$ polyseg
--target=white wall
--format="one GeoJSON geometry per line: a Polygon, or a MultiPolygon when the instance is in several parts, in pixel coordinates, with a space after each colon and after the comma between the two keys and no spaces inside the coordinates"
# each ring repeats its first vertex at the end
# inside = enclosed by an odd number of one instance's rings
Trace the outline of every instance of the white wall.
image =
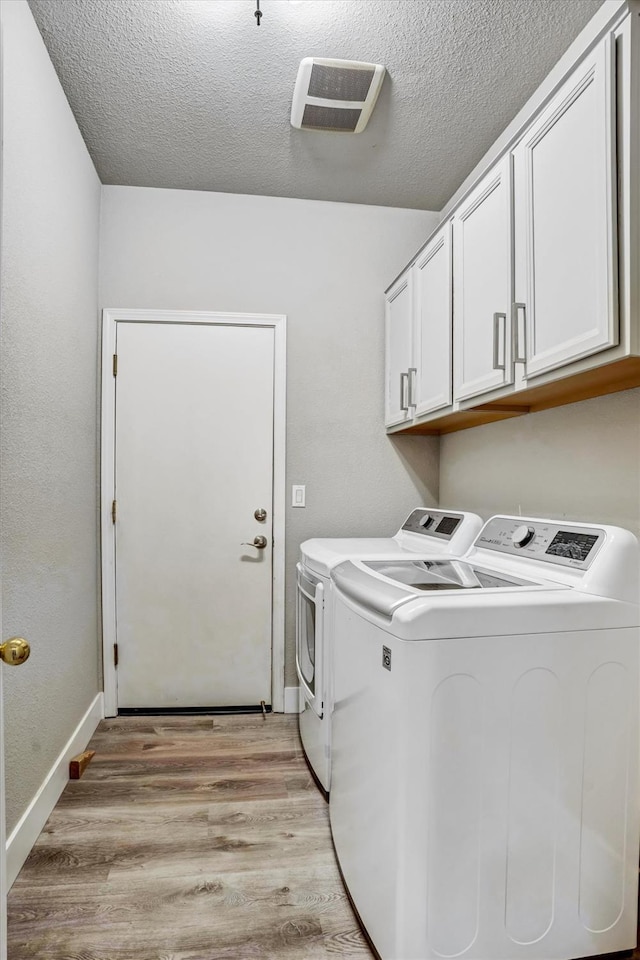
{"type": "Polygon", "coordinates": [[[163,308],[287,314],[288,320],[287,482],[307,484],[307,508],[287,510],[287,684],[296,683],[294,662],[293,573],[300,541],[312,536],[391,534],[411,507],[422,502],[435,504],[438,497],[438,441],[424,438],[386,438],[383,426],[383,290],[436,225],[437,214],[392,208],[224,194],[108,186],[103,189],[101,248],[101,303],[102,307],[163,308]]]}
{"type": "Polygon", "coordinates": [[[459,504],[486,517],[498,512],[616,524],[628,528],[640,537],[640,389],[634,389],[452,434],[441,438],[440,496],[443,502],[459,504]]]}
{"type": "Polygon", "coordinates": [[[21,816],[99,689],[98,655],[96,394],[97,344],[97,278],[100,183],[25,0],[2,0],[4,54],[3,257],[0,381],[1,387],[0,509],[2,514],[3,596],[3,636],[26,635],[32,646],[32,658],[17,670],[4,670],[7,813],[9,831],[21,816]]]}

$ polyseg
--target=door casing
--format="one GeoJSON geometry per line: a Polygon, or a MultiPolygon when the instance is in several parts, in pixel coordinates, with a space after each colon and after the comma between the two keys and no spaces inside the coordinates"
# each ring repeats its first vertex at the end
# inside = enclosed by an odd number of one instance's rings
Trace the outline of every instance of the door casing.
{"type": "Polygon", "coordinates": [[[273,581],[272,604],[272,707],[275,712],[284,712],[285,620],[285,510],[286,506],[285,473],[286,431],[286,317],[282,315],[106,308],[102,314],[101,433],[101,558],[104,698],[105,716],[115,716],[117,712],[117,676],[113,653],[116,640],[115,531],[111,513],[114,490],[115,466],[115,422],[116,378],[113,374],[117,322],[138,323],[163,323],[216,324],[272,327],[274,331],[274,414],[273,485],[273,581]]]}
{"type": "MultiPolygon", "coordinates": [[[[3,667],[0,661],[0,960],[7,960],[7,913],[6,838],[5,781],[4,774],[4,724],[3,701],[3,667]]],[[[3,200],[3,152],[2,148],[3,140],[3,98],[0,98],[0,225],[2,220],[3,200]]],[[[3,66],[3,17],[0,9],[0,78],[4,77],[3,66]]],[[[4,263],[2,253],[2,232],[0,228],[0,277],[2,273],[4,263]]],[[[2,627],[1,602],[2,598],[0,593],[0,640],[2,627]]],[[[2,305],[0,301],[0,320],[4,322],[2,305]]]]}

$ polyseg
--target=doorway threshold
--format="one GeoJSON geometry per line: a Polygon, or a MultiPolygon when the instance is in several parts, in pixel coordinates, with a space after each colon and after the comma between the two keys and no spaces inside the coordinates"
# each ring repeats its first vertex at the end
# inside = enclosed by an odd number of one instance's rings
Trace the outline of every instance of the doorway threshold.
{"type": "MultiPolygon", "coordinates": [[[[117,716],[190,716],[213,715],[230,715],[259,714],[263,713],[263,705],[244,705],[217,707],[152,708],[147,707],[137,708],[120,708],[117,716]]],[[[264,712],[271,713],[273,709],[271,705],[265,703],[264,712]]]]}

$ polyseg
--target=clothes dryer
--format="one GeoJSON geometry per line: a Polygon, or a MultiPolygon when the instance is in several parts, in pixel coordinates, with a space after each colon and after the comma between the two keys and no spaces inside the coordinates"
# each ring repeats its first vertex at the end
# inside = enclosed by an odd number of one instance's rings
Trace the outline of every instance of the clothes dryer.
{"type": "Polygon", "coordinates": [[[300,693],[299,712],[300,736],[309,765],[321,789],[326,795],[330,789],[331,767],[330,725],[332,674],[332,598],[330,572],[335,565],[348,558],[371,558],[388,559],[421,556],[461,555],[466,551],[482,526],[482,520],[476,514],[428,508],[415,508],[394,536],[387,538],[321,538],[306,540],[300,546],[300,560],[297,567],[296,636],[296,662],[300,693]]]}
{"type": "Polygon", "coordinates": [[[636,945],[640,808],[638,711],[640,623],[638,542],[630,532],[616,527],[496,516],[487,523],[464,559],[348,561],[334,567],[334,694],[330,820],[339,864],[355,907],[382,960],[426,960],[453,956],[477,960],[567,960],[633,949],[636,945]]]}

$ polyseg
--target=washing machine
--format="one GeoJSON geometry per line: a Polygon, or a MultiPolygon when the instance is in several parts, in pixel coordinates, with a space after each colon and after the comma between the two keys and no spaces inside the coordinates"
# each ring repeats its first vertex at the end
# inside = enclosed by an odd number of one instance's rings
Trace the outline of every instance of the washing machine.
{"type": "Polygon", "coordinates": [[[330,819],[336,853],[345,883],[364,927],[382,960],[428,960],[452,956],[477,960],[568,960],[632,949],[636,946],[640,809],[639,751],[639,546],[631,532],[616,527],[501,516],[488,521],[463,559],[345,560],[331,570],[334,593],[334,693],[330,819]]]}
{"type": "Polygon", "coordinates": [[[424,555],[460,555],[466,551],[482,526],[482,519],[473,513],[426,508],[415,508],[392,538],[309,539],[301,544],[297,571],[296,628],[296,664],[299,683],[299,727],[302,744],[311,770],[319,787],[326,796],[330,788],[331,766],[330,736],[332,603],[330,573],[332,567],[349,557],[364,557],[386,559],[424,555]]]}

